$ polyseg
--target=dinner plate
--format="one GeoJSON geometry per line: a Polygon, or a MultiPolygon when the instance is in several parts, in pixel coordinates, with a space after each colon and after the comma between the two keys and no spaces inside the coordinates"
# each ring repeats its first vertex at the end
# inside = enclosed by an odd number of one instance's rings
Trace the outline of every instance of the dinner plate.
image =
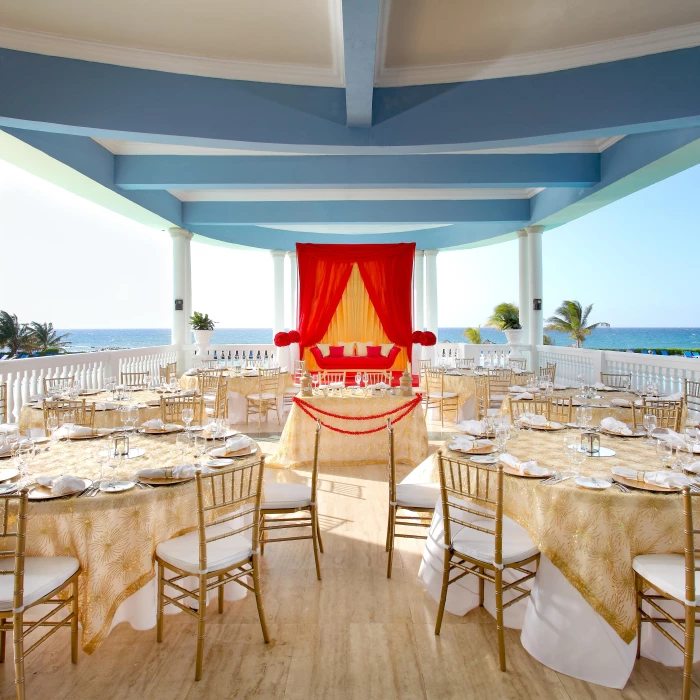
{"type": "Polygon", "coordinates": [[[0,468],[0,482],[5,482],[18,476],[19,474],[19,470],[12,468],[0,468]]]}
{"type": "Polygon", "coordinates": [[[490,433],[476,434],[467,431],[463,431],[464,433],[465,434],[470,436],[471,437],[481,439],[490,439],[495,437],[495,433],[493,432],[490,433]]]}
{"type": "Polygon", "coordinates": [[[102,492],[111,493],[116,493],[126,491],[132,489],[136,485],[134,481],[117,481],[111,482],[108,480],[103,481],[98,489],[102,492]]]}
{"type": "Polygon", "coordinates": [[[521,473],[520,471],[508,465],[503,464],[503,472],[516,477],[525,478],[541,479],[550,478],[555,473],[549,469],[547,474],[538,475],[521,473]]]}
{"type": "Polygon", "coordinates": [[[48,442],[50,442],[50,438],[45,436],[43,437],[32,438],[32,441],[35,445],[40,444],[45,444],[48,442]]]}
{"type": "Polygon", "coordinates": [[[203,466],[214,468],[220,468],[234,464],[234,460],[230,458],[211,458],[205,462],[203,466]]]}
{"type": "Polygon", "coordinates": [[[584,488],[595,490],[604,490],[612,486],[612,482],[605,479],[596,478],[587,476],[578,476],[575,480],[576,484],[584,488]]]}
{"type": "Polygon", "coordinates": [[[15,492],[18,488],[18,484],[14,482],[5,482],[0,484],[0,495],[15,492]]]}
{"type": "Polygon", "coordinates": [[[664,493],[673,493],[682,491],[682,487],[664,487],[653,484],[649,484],[645,482],[627,478],[612,474],[612,479],[616,482],[634,489],[664,493]]]}
{"type": "Polygon", "coordinates": [[[96,432],[91,433],[93,434],[79,435],[74,435],[67,438],[69,441],[80,440],[87,440],[100,438],[105,436],[108,434],[100,434],[96,432]]]}
{"type": "Polygon", "coordinates": [[[90,390],[86,391],[80,392],[79,396],[83,397],[92,396],[102,393],[102,391],[100,390],[90,390]]]}
{"type": "Polygon", "coordinates": [[[470,457],[469,461],[479,464],[494,464],[498,462],[498,457],[494,454],[490,454],[488,455],[475,455],[470,457]]]}
{"type": "Polygon", "coordinates": [[[28,495],[28,500],[33,501],[42,501],[51,500],[59,498],[63,498],[83,492],[93,484],[92,480],[88,479],[81,479],[84,484],[82,488],[60,495],[54,495],[50,488],[36,484],[29,488],[28,495]]]}

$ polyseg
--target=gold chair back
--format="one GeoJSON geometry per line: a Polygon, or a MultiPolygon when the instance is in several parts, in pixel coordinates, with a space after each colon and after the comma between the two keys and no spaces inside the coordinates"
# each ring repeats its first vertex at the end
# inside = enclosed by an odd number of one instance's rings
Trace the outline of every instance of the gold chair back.
{"type": "Polygon", "coordinates": [[[197,371],[197,389],[202,395],[207,394],[212,394],[216,392],[218,388],[220,380],[223,376],[223,369],[205,369],[197,371]]]}
{"type": "Polygon", "coordinates": [[[170,383],[171,379],[177,376],[177,364],[175,361],[164,366],[159,367],[159,378],[162,384],[164,382],[168,384],[170,383]]]}
{"type": "Polygon", "coordinates": [[[628,389],[631,387],[632,377],[632,373],[606,373],[600,372],[600,382],[609,387],[628,389]]]}
{"type": "Polygon", "coordinates": [[[497,368],[489,371],[488,375],[490,392],[491,395],[498,394],[504,395],[508,393],[508,388],[514,384],[512,369],[497,368]]]}
{"type": "Polygon", "coordinates": [[[549,420],[566,424],[567,423],[572,423],[573,401],[572,397],[565,398],[549,397],[548,402],[547,418],[549,420]]]}
{"type": "Polygon", "coordinates": [[[366,373],[368,378],[367,381],[368,385],[372,386],[381,382],[391,385],[392,375],[390,371],[375,371],[366,373]]]}
{"type": "Polygon", "coordinates": [[[259,394],[261,397],[265,394],[271,394],[275,397],[277,397],[279,393],[280,371],[280,367],[275,368],[265,369],[259,369],[259,394]]]}
{"type": "Polygon", "coordinates": [[[4,423],[8,422],[7,407],[7,383],[2,383],[0,386],[0,422],[4,423]]]}
{"type": "Polygon", "coordinates": [[[475,365],[475,358],[455,358],[455,364],[456,368],[461,369],[473,369],[475,365]]]}
{"type": "Polygon", "coordinates": [[[520,370],[526,370],[527,366],[527,359],[523,358],[510,358],[509,363],[512,368],[516,368],[520,370]]]}
{"type": "Polygon", "coordinates": [[[225,377],[222,376],[218,378],[218,384],[216,389],[214,405],[213,406],[213,417],[218,418],[228,418],[228,383],[225,377]]]}
{"type": "Polygon", "coordinates": [[[425,370],[432,366],[432,359],[421,359],[418,364],[419,382],[420,386],[425,386],[425,370]]]}
{"type": "Polygon", "coordinates": [[[541,367],[539,370],[539,374],[540,378],[545,379],[554,384],[556,373],[556,363],[547,362],[544,368],[541,367]]]}
{"type": "Polygon", "coordinates": [[[648,401],[643,397],[642,407],[633,407],[632,411],[633,417],[633,426],[635,430],[643,427],[644,415],[654,415],[657,420],[657,427],[662,428],[667,428],[678,432],[681,428],[681,420],[683,412],[683,400],[677,401],[666,401],[662,400],[654,401],[648,401]]]}
{"type": "Polygon", "coordinates": [[[341,382],[345,385],[347,372],[343,371],[330,371],[326,370],[321,372],[320,380],[320,384],[327,385],[333,383],[341,382]]]}
{"type": "Polygon", "coordinates": [[[435,394],[441,396],[444,394],[444,385],[445,369],[442,367],[427,367],[424,371],[425,374],[426,388],[427,395],[435,394]]]}
{"type": "Polygon", "coordinates": [[[24,580],[26,535],[28,492],[25,487],[19,493],[0,496],[0,539],[2,546],[0,553],[0,560],[14,560],[12,566],[0,566],[0,576],[12,576],[14,580],[13,591],[13,608],[20,611],[24,606],[24,580]]]}
{"type": "Polygon", "coordinates": [[[696,421],[700,420],[700,381],[692,381],[686,379],[684,383],[684,395],[688,417],[696,421]]]}
{"type": "Polygon", "coordinates": [[[76,425],[93,428],[95,415],[94,404],[86,405],[85,399],[79,400],[59,400],[45,399],[43,406],[44,429],[47,430],[47,422],[49,418],[56,417],[60,426],[65,422],[69,422],[76,425]]]}
{"type": "Polygon", "coordinates": [[[526,413],[533,413],[537,415],[543,415],[549,418],[550,408],[549,401],[544,399],[522,400],[510,399],[509,406],[511,421],[514,423],[526,413]]]}
{"type": "Polygon", "coordinates": [[[209,359],[204,359],[200,361],[201,367],[207,369],[213,369],[217,368],[221,366],[219,360],[209,359]]]}
{"type": "Polygon", "coordinates": [[[165,423],[185,424],[182,418],[182,411],[187,408],[193,409],[194,415],[193,422],[201,424],[203,413],[203,397],[194,395],[180,395],[176,396],[165,396],[161,397],[161,420],[165,423]]]}
{"type": "Polygon", "coordinates": [[[487,375],[479,375],[474,377],[475,385],[475,395],[477,419],[482,419],[487,415],[490,403],[489,390],[489,381],[487,375]]]}
{"type": "Polygon", "coordinates": [[[295,385],[299,385],[301,380],[302,375],[306,369],[306,361],[302,360],[294,360],[293,373],[292,379],[295,385]]]}
{"type": "Polygon", "coordinates": [[[67,377],[61,377],[43,378],[43,392],[45,396],[69,390],[75,383],[75,376],[71,376],[67,377]]]}
{"type": "Polygon", "coordinates": [[[150,371],[145,371],[141,372],[120,372],[120,383],[125,386],[142,388],[147,387],[150,377],[150,371]]]}

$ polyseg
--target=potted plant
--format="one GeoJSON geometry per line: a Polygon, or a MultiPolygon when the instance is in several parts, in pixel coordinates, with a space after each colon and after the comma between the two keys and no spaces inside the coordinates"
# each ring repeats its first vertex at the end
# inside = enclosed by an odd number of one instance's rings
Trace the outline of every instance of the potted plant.
{"type": "Polygon", "coordinates": [[[201,347],[209,345],[215,326],[215,322],[209,318],[208,314],[202,314],[195,311],[190,318],[190,324],[194,335],[195,343],[201,347]]]}
{"type": "Polygon", "coordinates": [[[516,304],[504,302],[496,306],[491,316],[485,325],[497,328],[505,333],[507,341],[509,345],[517,345],[522,344],[523,338],[523,334],[522,327],[519,320],[519,310],[516,304]]]}

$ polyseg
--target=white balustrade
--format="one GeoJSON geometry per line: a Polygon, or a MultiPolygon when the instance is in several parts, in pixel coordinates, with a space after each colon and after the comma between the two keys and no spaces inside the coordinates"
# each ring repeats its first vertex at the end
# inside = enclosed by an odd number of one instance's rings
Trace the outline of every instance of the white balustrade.
{"type": "MultiPolygon", "coordinates": [[[[208,347],[207,352],[202,359],[209,360],[214,360],[216,354],[216,359],[228,363],[229,355],[232,361],[234,360],[237,352],[239,359],[243,360],[243,352],[248,360],[251,358],[252,351],[252,359],[264,359],[266,352],[268,359],[278,361],[282,348],[278,348],[273,344],[231,344],[211,343],[208,347]]],[[[194,366],[200,357],[192,352],[188,360],[188,367],[194,366]]]]}

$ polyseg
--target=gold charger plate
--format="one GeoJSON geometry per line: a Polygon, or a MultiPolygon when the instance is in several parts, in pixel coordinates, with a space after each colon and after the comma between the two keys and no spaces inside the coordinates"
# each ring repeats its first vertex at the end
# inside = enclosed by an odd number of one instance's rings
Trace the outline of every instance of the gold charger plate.
{"type": "Polygon", "coordinates": [[[523,427],[534,430],[549,431],[555,431],[564,430],[568,427],[563,424],[559,424],[559,427],[549,426],[543,425],[545,426],[537,426],[526,424],[521,424],[523,427]]]}
{"type": "Polygon", "coordinates": [[[86,391],[80,392],[79,396],[81,397],[85,397],[92,396],[102,393],[102,390],[90,390],[86,391]]]}
{"type": "Polygon", "coordinates": [[[631,488],[653,492],[671,493],[683,491],[681,487],[663,487],[653,484],[649,484],[645,482],[626,478],[614,474],[610,474],[614,482],[620,483],[631,488]]]}
{"type": "Polygon", "coordinates": [[[521,478],[542,479],[546,479],[551,477],[555,473],[551,469],[549,474],[543,475],[524,474],[504,463],[502,463],[503,467],[503,472],[506,474],[521,478]]]}
{"type": "Polygon", "coordinates": [[[162,485],[172,485],[192,481],[196,478],[194,476],[178,478],[154,477],[145,477],[137,476],[136,478],[137,482],[155,486],[162,485]]]}
{"type": "Polygon", "coordinates": [[[495,445],[489,445],[470,450],[469,451],[457,448],[449,448],[453,451],[458,452],[462,454],[469,455],[486,455],[491,454],[496,451],[495,445]]]}
{"type": "Polygon", "coordinates": [[[600,428],[600,433],[611,436],[623,438],[631,438],[646,437],[646,432],[640,432],[634,433],[630,435],[625,435],[618,433],[613,432],[602,428],[600,428]]]}
{"type": "Polygon", "coordinates": [[[29,489],[28,494],[28,500],[33,501],[44,501],[68,497],[82,492],[89,488],[93,485],[93,481],[87,478],[81,480],[84,482],[84,486],[78,490],[60,495],[54,495],[50,488],[36,484],[29,489]]]}
{"type": "Polygon", "coordinates": [[[93,434],[87,435],[78,435],[70,436],[67,438],[69,441],[78,440],[85,440],[94,439],[107,436],[107,434],[102,434],[95,432],[91,433],[93,434]]]}
{"type": "Polygon", "coordinates": [[[154,429],[142,428],[138,429],[139,434],[152,435],[161,435],[172,434],[185,431],[184,426],[178,426],[177,429],[154,429]]]}

